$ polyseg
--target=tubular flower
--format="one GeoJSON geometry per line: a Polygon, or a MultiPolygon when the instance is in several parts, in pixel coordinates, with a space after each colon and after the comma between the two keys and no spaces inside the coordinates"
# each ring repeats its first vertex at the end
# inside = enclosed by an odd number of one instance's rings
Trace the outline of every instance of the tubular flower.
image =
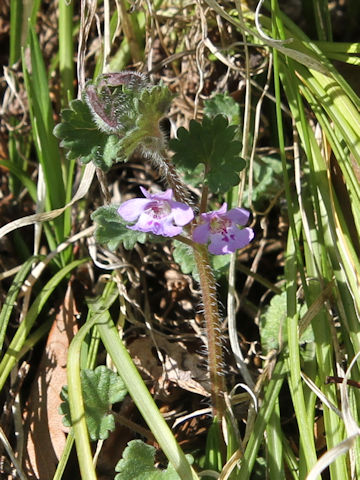
{"type": "Polygon", "coordinates": [[[142,187],[140,188],[145,198],[137,198],[126,201],[119,207],[118,212],[121,217],[130,222],[137,221],[134,225],[127,227],[130,229],[144,232],[148,232],[167,237],[172,237],[178,235],[182,232],[182,227],[187,224],[194,218],[194,214],[191,208],[187,205],[173,200],[173,192],[171,188],[161,193],[150,194],[142,187]]]}
{"type": "Polygon", "coordinates": [[[196,243],[204,244],[210,241],[208,249],[211,254],[218,255],[222,255],[231,253],[238,249],[242,248],[251,242],[254,236],[253,230],[249,227],[241,229],[238,228],[238,225],[245,226],[249,218],[250,214],[247,210],[240,208],[236,208],[232,209],[227,212],[227,205],[225,202],[220,209],[215,211],[204,213],[200,215],[200,221],[193,231],[192,238],[196,243]]]}

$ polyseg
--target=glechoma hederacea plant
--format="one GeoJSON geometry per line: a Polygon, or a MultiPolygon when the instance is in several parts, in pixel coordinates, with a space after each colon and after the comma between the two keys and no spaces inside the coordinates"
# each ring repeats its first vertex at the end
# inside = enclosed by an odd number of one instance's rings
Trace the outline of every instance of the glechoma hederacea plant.
{"type": "Polygon", "coordinates": [[[108,171],[114,163],[128,160],[135,151],[159,169],[168,188],[165,192],[151,193],[140,186],[143,197],[128,200],[119,206],[109,205],[101,207],[91,216],[97,225],[96,240],[114,250],[120,245],[130,250],[137,241],[144,242],[149,234],[154,242],[159,237],[171,237],[192,247],[201,287],[208,343],[208,365],[210,378],[213,414],[219,421],[225,415],[223,361],[222,347],[219,337],[221,322],[216,295],[216,285],[208,254],[221,255],[232,253],[248,244],[253,238],[254,234],[251,228],[245,226],[249,219],[249,212],[244,209],[235,207],[228,210],[226,202],[217,210],[206,212],[209,194],[224,195],[239,183],[239,173],[246,164],[240,156],[241,144],[236,138],[236,126],[230,125],[228,119],[219,112],[204,117],[201,123],[191,120],[188,130],[182,127],[177,131],[177,138],[167,141],[159,123],[169,109],[172,97],[166,86],[151,84],[144,75],[132,72],[102,74],[96,81],[86,86],[82,99],[72,101],[69,109],[62,111],[62,123],[55,128],[55,135],[62,139],[61,145],[67,149],[69,158],[79,158],[83,163],[94,162],[97,168],[108,171]],[[198,206],[191,203],[189,192],[176,168],[192,173],[199,164],[203,165],[203,179],[202,195],[198,206]],[[168,149],[174,152],[170,161],[168,149]]]}

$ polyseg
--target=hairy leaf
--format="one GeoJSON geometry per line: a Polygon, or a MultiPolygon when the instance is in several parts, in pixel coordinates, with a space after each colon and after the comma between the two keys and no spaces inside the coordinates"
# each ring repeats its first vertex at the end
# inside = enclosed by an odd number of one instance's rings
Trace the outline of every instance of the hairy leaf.
{"type": "Polygon", "coordinates": [[[54,135],[61,139],[60,146],[68,150],[67,155],[68,159],[75,159],[79,158],[82,163],[94,162],[96,166],[105,170],[109,169],[113,163],[121,159],[121,147],[119,143],[119,138],[115,135],[108,135],[100,131],[94,121],[89,108],[86,103],[81,100],[73,100],[70,104],[70,108],[62,110],[62,121],[54,129],[54,135]]]}
{"type": "MultiPolygon", "coordinates": [[[[93,370],[86,369],[81,371],[81,382],[83,394],[86,420],[91,440],[104,439],[108,437],[109,431],[113,431],[115,427],[115,423],[114,418],[110,411],[112,404],[123,400],[127,392],[124,384],[121,378],[117,374],[106,367],[102,365],[93,370]]],[[[63,387],[61,397],[64,401],[60,407],[60,413],[64,415],[63,423],[67,426],[71,426],[70,408],[69,408],[67,387],[63,387]]]]}
{"type": "Polygon", "coordinates": [[[98,225],[95,232],[95,238],[98,243],[106,246],[113,251],[117,249],[119,245],[123,245],[125,249],[130,250],[134,248],[134,246],[137,242],[141,243],[145,243],[147,237],[146,233],[135,231],[127,228],[128,223],[123,220],[117,212],[118,206],[112,205],[99,207],[91,216],[92,220],[98,225]]]}
{"type": "Polygon", "coordinates": [[[159,84],[147,89],[142,91],[139,99],[138,108],[139,113],[148,124],[152,126],[155,120],[159,121],[166,113],[168,111],[173,96],[165,85],[159,84]]]}
{"type": "Polygon", "coordinates": [[[173,160],[175,164],[189,171],[193,171],[198,164],[204,164],[205,179],[211,191],[215,193],[225,193],[239,182],[239,173],[245,166],[245,161],[240,157],[241,143],[234,139],[237,127],[233,125],[229,126],[227,118],[222,115],[218,115],[213,118],[204,117],[201,124],[193,119],[190,123],[189,130],[181,126],[178,130],[176,139],[172,139],[169,143],[170,147],[175,153],[173,160]]]}
{"type": "Polygon", "coordinates": [[[69,150],[67,156],[71,159],[79,158],[83,163],[94,162],[97,167],[107,171],[115,162],[125,161],[138,149],[145,155],[152,158],[158,157],[165,146],[164,135],[159,126],[159,121],[166,113],[170,105],[172,96],[167,87],[161,84],[153,86],[144,75],[133,72],[119,72],[106,74],[99,76],[94,83],[87,84],[82,100],[75,100],[70,103],[70,108],[63,110],[61,123],[55,127],[54,134],[61,139],[61,146],[69,150]]]}
{"type": "Polygon", "coordinates": [[[260,325],[261,343],[264,353],[267,354],[270,350],[279,348],[279,341],[283,342],[287,338],[286,329],[286,294],[284,291],[281,295],[276,295],[271,299],[270,304],[260,318],[260,325]]]}
{"type": "Polygon", "coordinates": [[[139,147],[145,155],[156,154],[165,148],[164,137],[158,122],[162,119],[169,108],[172,96],[166,86],[160,85],[156,85],[142,91],[136,103],[136,120],[132,128],[127,130],[123,138],[121,143],[124,153],[128,157],[139,147]]]}
{"type": "MultiPolygon", "coordinates": [[[[123,453],[123,457],[117,464],[114,471],[119,472],[115,477],[115,480],[179,480],[180,478],[170,463],[166,470],[157,469],[154,465],[155,453],[155,448],[146,444],[140,440],[131,440],[128,444],[123,453]]],[[[187,456],[191,464],[193,459],[189,456],[187,456]]]]}

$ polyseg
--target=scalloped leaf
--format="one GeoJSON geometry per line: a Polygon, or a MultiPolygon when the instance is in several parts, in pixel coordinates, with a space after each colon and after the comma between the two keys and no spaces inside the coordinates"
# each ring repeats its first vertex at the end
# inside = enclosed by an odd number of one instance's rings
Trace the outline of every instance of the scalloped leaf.
{"type": "Polygon", "coordinates": [[[176,165],[191,171],[200,163],[204,164],[206,168],[205,182],[207,182],[210,190],[215,193],[219,193],[223,194],[239,183],[239,173],[245,166],[245,161],[240,157],[241,147],[241,142],[234,139],[236,133],[237,127],[233,125],[229,125],[228,119],[222,115],[218,115],[213,118],[204,117],[201,124],[194,120],[190,120],[189,131],[182,127],[177,130],[177,139],[171,139],[169,143],[170,148],[174,151],[173,161],[176,165]]]}
{"type": "MultiPolygon", "coordinates": [[[[146,444],[140,440],[131,440],[128,444],[123,453],[123,457],[117,464],[114,471],[119,472],[115,477],[115,480],[180,480],[180,478],[171,464],[169,464],[166,470],[157,469],[154,465],[155,455],[156,449],[152,446],[146,444]]],[[[192,464],[193,460],[191,456],[187,455],[188,461],[192,464]]]]}
{"type": "Polygon", "coordinates": [[[104,245],[108,248],[113,251],[117,249],[119,245],[123,245],[126,250],[132,250],[137,242],[144,244],[147,238],[147,233],[135,231],[128,228],[129,223],[124,221],[117,212],[118,206],[112,205],[108,206],[102,206],[92,213],[91,218],[97,225],[95,236],[97,243],[104,245]]]}
{"type": "MultiPolygon", "coordinates": [[[[279,348],[279,339],[281,339],[281,343],[287,342],[286,317],[287,307],[286,292],[282,292],[281,294],[274,296],[271,300],[269,305],[260,317],[260,329],[261,343],[264,354],[267,354],[270,350],[279,348]]],[[[300,340],[301,345],[314,342],[314,337],[312,329],[310,325],[303,334],[300,340]]],[[[300,307],[300,315],[304,314],[306,310],[306,306],[304,305],[300,307]]]]}
{"type": "Polygon", "coordinates": [[[210,117],[214,117],[219,114],[225,115],[230,123],[228,124],[239,125],[240,123],[240,105],[227,93],[219,93],[209,99],[205,100],[204,105],[205,105],[204,112],[206,116],[210,117]]]}
{"type": "Polygon", "coordinates": [[[108,135],[100,131],[93,119],[90,109],[84,101],[76,99],[70,102],[70,108],[62,110],[62,120],[60,124],[56,125],[53,132],[56,137],[61,139],[60,146],[68,150],[67,156],[70,160],[79,158],[82,163],[94,162],[96,166],[104,170],[108,170],[116,161],[120,161],[123,157],[121,153],[120,139],[115,135],[108,135]]]}
{"type": "Polygon", "coordinates": [[[96,166],[106,171],[116,162],[125,161],[139,148],[147,155],[158,154],[165,146],[164,135],[159,126],[159,122],[169,108],[173,96],[163,84],[153,85],[142,75],[135,72],[120,72],[101,75],[92,83],[87,84],[82,100],[77,99],[71,102],[69,108],[62,111],[62,121],[54,128],[54,135],[61,139],[61,146],[69,150],[67,154],[69,159],[80,158],[81,162],[86,163],[93,161],[96,166]]]}
{"type": "Polygon", "coordinates": [[[284,292],[279,295],[275,295],[271,300],[269,305],[266,309],[265,312],[260,315],[260,326],[261,344],[264,354],[266,354],[271,350],[279,348],[279,339],[281,338],[283,342],[287,338],[286,329],[286,292],[284,292]]]}
{"type": "MultiPolygon", "coordinates": [[[[87,426],[91,440],[105,439],[109,436],[109,431],[113,431],[115,427],[115,423],[113,414],[109,413],[113,403],[122,401],[127,393],[125,386],[120,376],[105,366],[101,365],[94,370],[85,369],[80,372],[87,426]]],[[[60,406],[60,413],[64,415],[63,422],[65,426],[71,426],[70,406],[69,408],[67,387],[63,387],[61,397],[64,401],[60,406]]]]}
{"type": "Polygon", "coordinates": [[[139,100],[138,107],[138,111],[143,118],[149,122],[153,123],[154,119],[160,120],[165,114],[168,110],[170,106],[173,96],[165,85],[159,84],[151,87],[142,91],[139,100]]]}
{"type": "Polygon", "coordinates": [[[161,151],[164,147],[164,136],[159,126],[159,122],[168,110],[173,96],[166,86],[160,84],[144,89],[140,94],[136,107],[136,123],[134,128],[127,130],[121,142],[123,150],[126,156],[130,156],[134,152],[136,148],[141,147],[147,154],[161,151]]]}

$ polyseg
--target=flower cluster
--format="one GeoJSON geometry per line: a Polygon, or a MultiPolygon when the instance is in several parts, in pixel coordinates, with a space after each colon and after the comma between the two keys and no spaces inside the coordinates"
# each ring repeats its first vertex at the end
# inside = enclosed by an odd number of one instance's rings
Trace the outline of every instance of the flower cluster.
{"type": "MultiPolygon", "coordinates": [[[[137,198],[126,201],[119,207],[118,212],[123,219],[129,222],[137,222],[133,225],[128,225],[130,229],[168,237],[174,237],[182,233],[183,227],[191,222],[194,218],[194,213],[190,206],[173,200],[173,191],[169,189],[162,193],[151,194],[142,187],[140,188],[145,198],[137,198]]],[[[201,214],[198,223],[193,230],[192,239],[195,243],[205,244],[209,243],[209,252],[215,255],[222,255],[232,253],[250,243],[254,236],[253,229],[246,227],[239,230],[238,226],[244,227],[248,222],[250,213],[242,208],[234,208],[228,211],[225,202],[219,210],[201,214]]]]}

